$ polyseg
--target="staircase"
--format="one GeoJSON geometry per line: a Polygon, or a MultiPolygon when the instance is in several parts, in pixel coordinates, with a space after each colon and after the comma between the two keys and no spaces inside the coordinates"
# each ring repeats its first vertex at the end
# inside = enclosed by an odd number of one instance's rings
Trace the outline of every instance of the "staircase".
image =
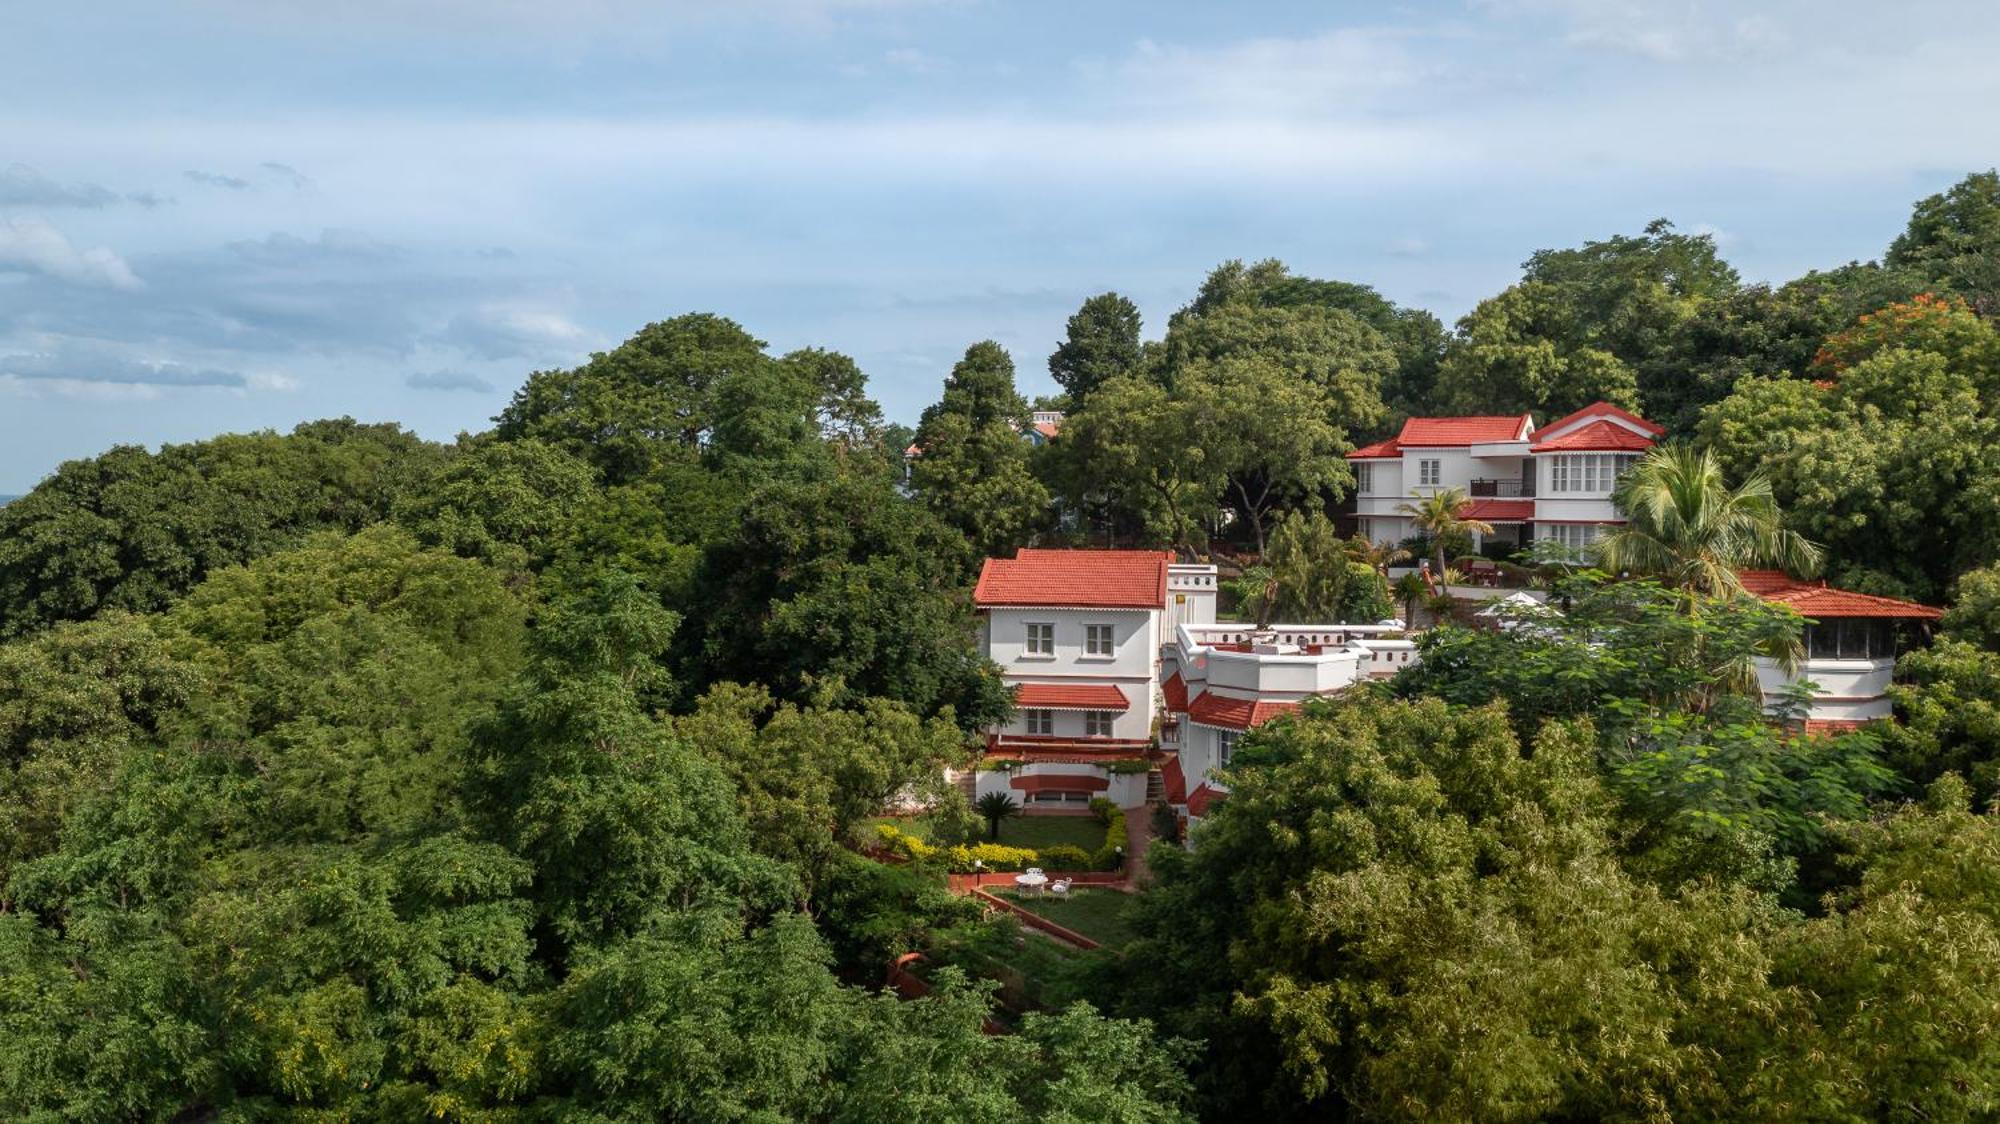
{"type": "Polygon", "coordinates": [[[977,791],[977,769],[966,769],[959,772],[954,783],[969,805],[976,800],[977,791]]]}
{"type": "Polygon", "coordinates": [[[1145,801],[1148,806],[1164,802],[1165,796],[1163,775],[1158,768],[1148,771],[1145,801]]]}

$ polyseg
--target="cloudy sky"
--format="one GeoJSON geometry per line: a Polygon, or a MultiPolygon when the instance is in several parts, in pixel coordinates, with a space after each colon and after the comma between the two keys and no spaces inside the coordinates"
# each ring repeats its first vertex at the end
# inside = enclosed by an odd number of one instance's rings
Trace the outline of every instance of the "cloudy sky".
{"type": "Polygon", "coordinates": [[[1241,3],[1079,0],[182,0],[174,2],[13,5],[0,41],[0,493],[23,491],[65,458],[341,414],[403,422],[434,438],[483,427],[526,373],[613,345],[646,321],[694,309],[729,314],[780,350],[815,343],[855,355],[893,417],[913,419],[965,344],[991,336],[1013,350],[1030,394],[1049,388],[1044,362],[1068,314],[1086,295],[1114,287],[1138,300],[1153,331],[1219,260],[1276,256],[1311,275],[1359,280],[1451,319],[1508,282],[1531,251],[1637,229],[1655,215],[1713,233],[1748,279],[1773,279],[1880,253],[1917,198],[2000,160],[2000,4],[1927,0],[1447,0],[1437,3],[1241,3]]]}

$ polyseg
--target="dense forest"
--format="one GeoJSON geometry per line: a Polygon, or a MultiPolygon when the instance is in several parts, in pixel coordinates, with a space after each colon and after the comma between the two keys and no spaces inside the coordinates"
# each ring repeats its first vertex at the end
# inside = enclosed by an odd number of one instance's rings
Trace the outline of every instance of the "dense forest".
{"type": "Polygon", "coordinates": [[[1878,262],[1842,264],[1780,285],[1745,285],[1709,239],[1667,224],[1529,257],[1519,281],[1450,326],[1353,281],[1301,278],[1276,261],[1222,264],[1154,339],[1115,292],[1085,300],[1047,360],[1061,395],[1028,403],[1004,348],[974,342],[914,429],[887,423],[853,360],[820,348],[779,354],[721,315],[664,319],[575,368],[532,372],[490,430],[443,444],[348,418],[70,462],[0,512],[0,1117],[35,1120],[910,1120],[1977,1118],[2000,1111],[2000,177],[1988,171],[1922,201],[1878,262]],[[888,864],[863,852],[872,820],[895,798],[930,804],[933,834],[976,840],[983,825],[945,778],[1012,703],[979,650],[968,590],[981,558],[1029,544],[1145,543],[1205,556],[1218,539],[1300,587],[1331,564],[1346,578],[1307,603],[1329,619],[1374,619],[1391,595],[1366,552],[1324,532],[1353,483],[1344,453],[1422,412],[1562,414],[1600,398],[1646,413],[1734,484],[1753,480],[1844,586],[1949,605],[1936,642],[1903,657],[1897,725],[1823,737],[1766,718],[1741,669],[1800,636],[1797,615],[1721,590],[1551,566],[1562,623],[1512,632],[1432,629],[1417,668],[1253,732],[1191,850],[1161,842],[1119,948],[1023,967],[1040,943],[947,891],[941,861],[888,864]],[[883,990],[888,963],[918,950],[935,966],[926,998],[883,990]],[[1065,410],[1061,434],[1037,447],[1020,436],[1033,407],[1065,410]]]}

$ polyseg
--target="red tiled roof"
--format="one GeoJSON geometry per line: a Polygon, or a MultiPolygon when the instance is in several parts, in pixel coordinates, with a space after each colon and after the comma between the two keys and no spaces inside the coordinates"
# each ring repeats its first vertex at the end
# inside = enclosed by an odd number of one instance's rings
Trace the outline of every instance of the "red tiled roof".
{"type": "Polygon", "coordinates": [[[1373,443],[1354,450],[1346,454],[1347,459],[1366,459],[1397,458],[1401,456],[1401,451],[1396,439],[1392,438],[1373,443]]]}
{"type": "Polygon", "coordinates": [[[1206,816],[1211,806],[1223,800],[1228,794],[1224,791],[1212,788],[1205,783],[1196,788],[1188,797],[1186,803],[1189,814],[1197,818],[1206,816]]]}
{"type": "Polygon", "coordinates": [[[1766,601],[1788,606],[1809,619],[1842,618],[1938,619],[1943,614],[1938,609],[1912,602],[1830,588],[1824,580],[1803,581],[1774,570],[1745,570],[1738,575],[1746,591],[1766,601]]]}
{"type": "Polygon", "coordinates": [[[987,558],[974,592],[975,604],[981,608],[1004,606],[1158,609],[1165,605],[1169,553],[1148,551],[1030,549],[1022,548],[1013,559],[987,558]]]}
{"type": "Polygon", "coordinates": [[[1652,447],[1655,443],[1652,438],[1609,421],[1599,420],[1556,438],[1538,442],[1530,447],[1530,452],[1536,453],[1560,451],[1643,451],[1652,447]]]}
{"type": "Polygon", "coordinates": [[[1524,430],[1532,426],[1532,416],[1528,414],[1504,416],[1476,416],[1437,418],[1409,418],[1394,442],[1399,446],[1439,447],[1460,446],[1493,442],[1507,442],[1519,439],[1524,430]]]}
{"type": "Polygon", "coordinates": [[[1063,709],[1122,712],[1129,709],[1129,701],[1121,688],[1110,684],[1093,684],[1021,683],[1015,689],[1015,701],[1021,708],[1050,709],[1063,709]]]}
{"type": "Polygon", "coordinates": [[[1059,423],[1045,422],[1036,422],[1032,428],[1046,438],[1054,438],[1059,432],[1059,423]]]}
{"type": "Polygon", "coordinates": [[[1188,694],[1186,684],[1177,670],[1162,685],[1162,692],[1167,710],[1175,712],[1186,712],[1188,708],[1188,694]]]}
{"type": "Polygon", "coordinates": [[[1062,791],[1066,792],[1085,791],[1101,792],[1108,789],[1108,779],[1100,776],[1089,776],[1066,774],[1036,774],[1010,778],[1010,788],[1030,794],[1048,791],[1062,791]]]}
{"type": "Polygon", "coordinates": [[[1181,805],[1187,803],[1187,794],[1186,779],[1177,755],[1167,757],[1161,768],[1164,785],[1165,801],[1170,804],[1181,805]]]}
{"type": "Polygon", "coordinates": [[[1533,520],[1535,512],[1535,501],[1530,499],[1478,499],[1468,503],[1459,510],[1459,517],[1491,522],[1525,522],[1533,520]]]}
{"type": "Polygon", "coordinates": [[[1205,725],[1244,730],[1252,729],[1271,719],[1298,709],[1299,704],[1294,701],[1272,701],[1237,699],[1210,692],[1205,692],[1193,701],[1188,712],[1191,720],[1205,725]]]}
{"type": "Polygon", "coordinates": [[[1545,425],[1534,431],[1530,438],[1540,440],[1543,434],[1552,432],[1586,417],[1615,417],[1637,425],[1655,437],[1664,436],[1664,427],[1606,402],[1599,401],[1545,425]]]}

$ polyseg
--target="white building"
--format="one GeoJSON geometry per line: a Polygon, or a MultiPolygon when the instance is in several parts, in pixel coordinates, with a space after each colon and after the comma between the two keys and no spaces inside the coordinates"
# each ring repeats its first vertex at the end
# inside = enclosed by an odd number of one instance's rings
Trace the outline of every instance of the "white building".
{"type": "Polygon", "coordinates": [[[1081,806],[1100,794],[1128,807],[1144,804],[1148,755],[1154,744],[1161,647],[1176,625],[1213,621],[1217,589],[1214,566],[1174,564],[1165,552],[1022,549],[1014,559],[987,559],[974,593],[975,605],[983,615],[982,646],[1014,691],[1018,710],[1012,721],[988,733],[987,763],[1007,768],[981,770],[975,793],[1007,789],[1027,806],[1081,806]]]}
{"type": "Polygon", "coordinates": [[[1496,540],[1521,545],[1549,538],[1580,549],[1623,520],[1610,499],[1618,478],[1664,435],[1663,427],[1601,401],[1537,429],[1531,415],[1410,418],[1396,437],[1348,453],[1357,477],[1357,513],[1361,533],[1377,543],[1394,544],[1415,534],[1411,518],[1396,509],[1417,497],[1455,486],[1471,497],[1462,514],[1494,525],[1496,540]]]}
{"type": "Polygon", "coordinates": [[[1181,624],[1162,653],[1163,699],[1167,714],[1161,737],[1166,800],[1195,825],[1228,790],[1216,774],[1228,764],[1242,735],[1274,718],[1295,711],[1305,700],[1337,693],[1362,680],[1389,677],[1416,661],[1416,643],[1404,637],[1401,624],[1357,625],[1274,625],[1259,629],[1249,624],[1181,624]]]}
{"type": "Polygon", "coordinates": [[[1747,571],[1738,575],[1747,591],[1767,601],[1788,606],[1807,618],[1805,636],[1806,658],[1792,675],[1772,661],[1759,660],[1757,669],[1767,706],[1775,710],[1785,689],[1800,681],[1811,681],[1818,687],[1807,714],[1808,731],[1834,731],[1892,717],[1892,704],[1888,693],[1897,657],[1941,616],[1940,610],[1920,604],[1831,588],[1823,581],[1800,581],[1777,571],[1747,571]]]}

